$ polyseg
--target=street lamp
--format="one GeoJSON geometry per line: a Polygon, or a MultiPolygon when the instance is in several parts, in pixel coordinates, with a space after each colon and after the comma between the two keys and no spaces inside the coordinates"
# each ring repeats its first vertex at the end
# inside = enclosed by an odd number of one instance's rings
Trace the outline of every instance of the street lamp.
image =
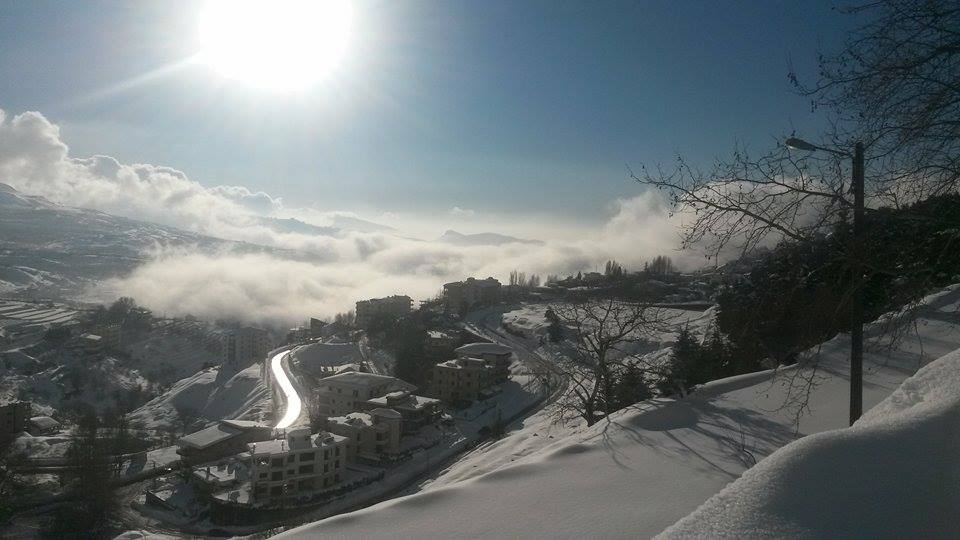
{"type": "Polygon", "coordinates": [[[788,148],[809,151],[824,151],[840,156],[852,158],[852,178],[851,191],[854,196],[853,235],[851,270],[852,274],[853,300],[851,309],[850,421],[851,426],[862,414],[863,345],[863,269],[862,265],[864,200],[864,151],[862,142],[855,142],[853,154],[833,149],[821,147],[800,139],[791,137],[784,142],[788,148]]]}

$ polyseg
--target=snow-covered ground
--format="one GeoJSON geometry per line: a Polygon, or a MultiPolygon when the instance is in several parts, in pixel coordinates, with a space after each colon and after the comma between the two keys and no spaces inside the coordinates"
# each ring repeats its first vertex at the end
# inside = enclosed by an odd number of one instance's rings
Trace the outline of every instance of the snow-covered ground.
{"type": "MultiPolygon", "coordinates": [[[[311,538],[321,534],[343,537],[384,538],[388,537],[449,538],[506,537],[566,538],[651,538],[691,512],[760,460],[800,437],[846,426],[848,391],[848,338],[839,336],[814,350],[818,367],[796,367],[729,378],[708,384],[695,394],[681,400],[655,399],[619,412],[592,427],[551,425],[549,415],[537,414],[504,439],[468,455],[418,493],[286,532],[283,538],[311,538]],[[796,395],[804,395],[804,381],[813,381],[808,408],[796,423],[796,395]]],[[[956,420],[955,416],[934,414],[940,405],[914,407],[932,419],[911,431],[898,409],[943,391],[931,390],[932,378],[949,380],[943,370],[960,370],[956,361],[944,361],[942,367],[920,375],[921,384],[909,383],[847,436],[858,442],[845,453],[828,444],[821,456],[844,456],[837,465],[808,464],[820,483],[798,482],[797,490],[789,490],[792,468],[782,472],[775,487],[796,497],[806,497],[810,517],[822,487],[845,482],[839,474],[855,457],[870,456],[871,440],[917,437],[906,451],[915,456],[929,453],[921,439],[956,441],[954,434],[942,423],[956,420]],[[890,414],[901,420],[877,422],[873,419],[890,414]],[[892,424],[907,429],[895,437],[892,424]]],[[[928,298],[913,329],[892,348],[876,341],[866,355],[864,397],[867,410],[886,399],[907,378],[927,363],[960,347],[960,322],[948,308],[960,299],[960,289],[954,288],[928,298]]],[[[880,471],[895,470],[897,452],[886,452],[870,470],[873,491],[861,492],[868,499],[893,488],[889,506],[909,498],[906,493],[920,484],[905,483],[898,492],[880,471]]],[[[776,519],[776,512],[789,512],[791,497],[784,494],[764,509],[761,480],[772,475],[763,472],[746,476],[754,487],[753,503],[766,514],[755,519],[776,519]]],[[[919,498],[926,503],[939,494],[953,504],[955,491],[927,475],[934,470],[952,471],[956,468],[938,457],[917,471],[935,492],[919,498]]],[[[801,452],[783,462],[778,454],[771,463],[802,463],[801,452]]],[[[799,442],[819,450],[818,438],[799,442]]],[[[870,529],[890,536],[897,530],[870,529]]],[[[837,513],[840,499],[830,499],[837,513]]],[[[721,499],[713,508],[730,503],[721,499]]],[[[945,502],[932,505],[941,510],[945,502]]]]}
{"type": "Polygon", "coordinates": [[[180,425],[180,415],[186,413],[196,416],[199,421],[212,421],[228,418],[260,419],[262,413],[269,410],[269,393],[263,382],[261,364],[257,363],[236,373],[232,373],[223,368],[212,367],[176,382],[170,390],[145,404],[130,414],[128,419],[148,429],[169,429],[180,425]]]}

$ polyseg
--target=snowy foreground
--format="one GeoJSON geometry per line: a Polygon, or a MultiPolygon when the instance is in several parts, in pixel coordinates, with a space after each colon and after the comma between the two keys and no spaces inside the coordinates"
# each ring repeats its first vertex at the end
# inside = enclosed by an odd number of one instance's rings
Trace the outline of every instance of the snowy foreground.
{"type": "Polygon", "coordinates": [[[955,452],[960,413],[960,352],[929,362],[960,348],[960,327],[957,316],[960,288],[929,297],[915,326],[891,349],[876,341],[865,359],[865,409],[872,409],[854,428],[846,430],[848,387],[847,339],[841,335],[817,348],[818,369],[789,368],[714,381],[684,400],[657,399],[625,410],[592,427],[551,426],[546,413],[533,416],[511,435],[462,459],[418,493],[288,531],[281,538],[313,538],[322,533],[336,537],[395,538],[535,537],[540,538],[650,538],[662,532],[671,537],[840,536],[854,532],[863,536],[910,536],[907,531],[924,531],[941,537],[957,501],[955,452]],[[795,425],[796,407],[785,406],[802,381],[815,380],[808,409],[795,425]],[[731,485],[758,460],[760,464],[731,485]],[[903,382],[925,365],[916,377],[903,382]]]}

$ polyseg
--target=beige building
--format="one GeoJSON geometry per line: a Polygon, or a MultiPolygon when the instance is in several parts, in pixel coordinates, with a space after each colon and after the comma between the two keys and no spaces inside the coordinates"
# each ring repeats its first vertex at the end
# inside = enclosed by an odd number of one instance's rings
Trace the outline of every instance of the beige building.
{"type": "Polygon", "coordinates": [[[253,327],[241,327],[226,334],[224,338],[224,364],[232,366],[245,366],[253,362],[263,360],[272,347],[270,336],[266,330],[253,327]]]}
{"type": "Polygon", "coordinates": [[[362,403],[370,399],[385,395],[390,392],[404,390],[411,391],[416,390],[415,386],[394,377],[358,372],[348,372],[325,378],[319,381],[315,399],[316,407],[316,413],[318,417],[330,417],[343,416],[349,413],[361,410],[362,403]]]}
{"type": "Polygon", "coordinates": [[[412,300],[409,296],[401,295],[395,295],[389,297],[359,301],[356,303],[355,318],[357,326],[365,328],[374,320],[380,317],[395,319],[410,313],[412,304],[412,300]]]}
{"type": "Polygon", "coordinates": [[[487,364],[493,368],[495,380],[499,382],[507,380],[510,374],[510,366],[512,362],[512,349],[506,346],[495,343],[481,342],[463,345],[455,350],[456,355],[460,358],[478,358],[484,360],[487,364]]]}
{"type": "Polygon", "coordinates": [[[383,457],[398,452],[401,434],[401,414],[393,409],[377,408],[366,412],[355,412],[342,416],[327,418],[327,428],[330,432],[345,437],[347,441],[347,459],[352,462],[358,458],[375,461],[381,461],[383,457]]]}
{"type": "Polygon", "coordinates": [[[462,314],[474,309],[495,304],[501,300],[501,285],[499,281],[491,277],[481,280],[470,277],[466,281],[447,283],[443,288],[444,312],[462,314]]]}
{"type": "Polygon", "coordinates": [[[346,437],[324,432],[311,434],[309,428],[288,429],[285,438],[249,444],[249,474],[252,498],[257,501],[276,500],[285,497],[293,497],[319,490],[335,487],[341,483],[346,460],[346,437]]]}
{"type": "Polygon", "coordinates": [[[481,397],[481,393],[493,384],[495,380],[495,370],[486,361],[476,358],[458,358],[437,364],[434,368],[433,373],[432,387],[433,395],[446,402],[455,404],[472,402],[481,397]]]}
{"type": "Polygon", "coordinates": [[[365,410],[372,410],[380,408],[392,409],[400,413],[402,420],[401,432],[405,434],[415,432],[423,427],[436,421],[442,413],[442,404],[440,400],[423,396],[415,395],[408,391],[398,391],[389,393],[383,396],[366,401],[363,405],[365,410]]]}
{"type": "Polygon", "coordinates": [[[456,336],[437,330],[432,330],[427,332],[424,341],[424,351],[426,355],[431,357],[448,358],[452,355],[459,340],[458,336],[456,336]]]}

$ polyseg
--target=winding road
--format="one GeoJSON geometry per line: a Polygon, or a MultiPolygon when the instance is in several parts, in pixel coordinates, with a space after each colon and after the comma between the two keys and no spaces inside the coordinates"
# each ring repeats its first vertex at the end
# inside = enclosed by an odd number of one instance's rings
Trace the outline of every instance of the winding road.
{"type": "Polygon", "coordinates": [[[275,354],[270,360],[271,368],[274,378],[285,395],[285,400],[286,406],[284,415],[275,426],[276,429],[285,429],[294,424],[301,415],[302,407],[302,401],[300,397],[289,378],[282,364],[283,358],[289,355],[289,351],[282,351],[275,354]]]}

